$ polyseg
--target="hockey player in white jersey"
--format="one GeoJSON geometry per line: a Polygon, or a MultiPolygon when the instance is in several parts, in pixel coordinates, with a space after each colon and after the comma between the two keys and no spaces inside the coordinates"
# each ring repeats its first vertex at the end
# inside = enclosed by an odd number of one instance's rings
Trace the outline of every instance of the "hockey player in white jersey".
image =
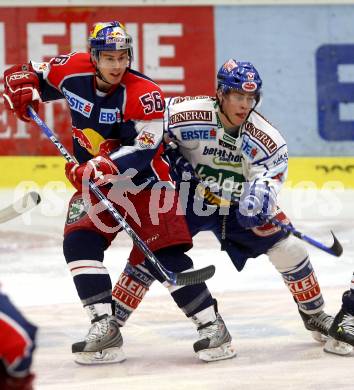
{"type": "MultiPolygon", "coordinates": [[[[291,223],[277,205],[277,196],[287,176],[288,155],[286,142],[281,135],[256,109],[261,97],[262,80],[254,66],[248,62],[240,62],[230,59],[220,69],[217,75],[217,97],[179,97],[169,100],[166,112],[166,132],[168,139],[175,147],[168,154],[174,165],[179,185],[180,202],[185,208],[188,225],[193,236],[204,230],[212,231],[228,254],[238,271],[242,270],[247,260],[265,253],[280,274],[295,300],[305,326],[317,341],[324,341],[334,318],[323,312],[324,302],[317,279],[311,264],[308,253],[302,242],[267,221],[268,218],[275,218],[286,224],[291,223]],[[201,180],[217,188],[218,192],[205,192],[201,180]],[[187,181],[186,170],[192,179],[187,181]],[[235,202],[224,201],[232,198],[235,202]]],[[[123,282],[127,278],[138,284],[143,285],[146,292],[153,279],[150,274],[148,283],[139,276],[139,271],[128,264],[112,292],[116,307],[115,314],[122,327],[143,296],[130,305],[127,299],[127,292],[123,282]]],[[[220,332],[217,327],[211,328],[215,320],[204,315],[202,323],[195,321],[202,340],[194,344],[194,350],[202,360],[213,360],[212,351],[221,344],[215,342],[220,332]]],[[[183,289],[171,293],[182,293],[183,289]]],[[[186,307],[188,307],[188,296],[186,296],[186,307]]]]}

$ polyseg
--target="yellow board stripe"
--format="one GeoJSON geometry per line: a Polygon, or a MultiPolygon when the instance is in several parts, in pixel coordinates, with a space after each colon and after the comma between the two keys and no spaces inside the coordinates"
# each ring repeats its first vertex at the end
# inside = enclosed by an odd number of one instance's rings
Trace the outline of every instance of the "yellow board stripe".
{"type": "Polygon", "coordinates": [[[66,161],[61,157],[53,156],[55,157],[39,156],[32,157],[24,156],[5,156],[0,158],[0,187],[7,187],[12,188],[22,184],[24,182],[35,182],[39,187],[43,187],[49,183],[59,181],[64,182],[69,189],[71,185],[67,180],[65,176],[65,171],[64,169],[66,161]]]}
{"type": "MultiPolygon", "coordinates": [[[[321,188],[324,186],[332,186],[333,183],[338,182],[345,188],[354,188],[354,157],[294,157],[289,159],[289,173],[286,185],[287,188],[313,187],[321,188]]],[[[62,181],[68,188],[72,188],[66,179],[64,171],[65,161],[62,157],[45,157],[41,156],[31,157],[17,156],[19,157],[8,156],[0,157],[0,187],[5,188],[5,187],[12,188],[26,181],[32,181],[42,188],[50,182],[62,181]]]]}
{"type": "Polygon", "coordinates": [[[325,186],[329,188],[335,187],[335,182],[340,183],[345,188],[354,188],[354,157],[294,157],[289,159],[289,170],[288,179],[286,185],[289,188],[298,187],[307,187],[306,182],[309,182],[308,185],[311,189],[311,181],[319,189],[325,186]]]}

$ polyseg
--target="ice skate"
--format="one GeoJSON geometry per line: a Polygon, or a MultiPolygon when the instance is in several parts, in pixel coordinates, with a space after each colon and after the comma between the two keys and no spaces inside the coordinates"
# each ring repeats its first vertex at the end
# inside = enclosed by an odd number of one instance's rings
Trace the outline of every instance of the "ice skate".
{"type": "Polygon", "coordinates": [[[331,326],[334,318],[323,311],[313,314],[307,314],[299,310],[301,316],[305,326],[311,332],[314,339],[319,342],[325,342],[328,337],[329,329],[331,326]]]}
{"type": "Polygon", "coordinates": [[[217,310],[217,303],[215,299],[213,305],[192,317],[192,321],[197,325],[197,329],[199,333],[199,340],[194,343],[193,347],[199,358],[200,359],[207,362],[228,359],[232,358],[236,356],[236,352],[231,344],[232,339],[221,316],[220,315],[217,310]],[[213,318],[213,321],[205,322],[205,318],[213,318]]]}
{"type": "Polygon", "coordinates": [[[93,364],[116,363],[125,360],[125,356],[123,350],[122,351],[123,340],[116,317],[105,314],[92,320],[92,325],[84,341],[77,342],[72,345],[72,352],[75,356],[74,361],[80,364],[85,364],[89,365],[93,364]]]}
{"type": "Polygon", "coordinates": [[[348,355],[353,352],[354,340],[354,316],[342,308],[335,317],[333,322],[329,330],[329,337],[324,347],[324,351],[327,352],[339,355],[348,355]]]}

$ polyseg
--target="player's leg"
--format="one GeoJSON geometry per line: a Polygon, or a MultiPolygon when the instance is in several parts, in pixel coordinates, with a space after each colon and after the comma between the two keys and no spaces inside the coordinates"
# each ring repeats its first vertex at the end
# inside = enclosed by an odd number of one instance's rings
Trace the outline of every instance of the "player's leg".
{"type": "Polygon", "coordinates": [[[298,306],[299,312],[306,328],[312,332],[312,335],[316,341],[325,341],[328,335],[329,330],[334,318],[323,311],[324,306],[324,302],[320,287],[314,270],[310,261],[308,253],[302,242],[293,236],[288,237],[280,240],[269,249],[267,253],[271,262],[281,274],[284,281],[298,306]]]}
{"type": "MultiPolygon", "coordinates": [[[[146,260],[144,263],[134,266],[128,263],[113,289],[113,299],[115,306],[115,315],[121,327],[124,326],[127,320],[132,313],[138,306],[154,280],[157,279],[165,286],[178,306],[184,313],[195,325],[199,334],[199,340],[195,342],[193,347],[198,356],[201,360],[208,361],[221,360],[234,357],[236,354],[231,344],[231,337],[217,309],[216,299],[213,299],[205,283],[189,286],[172,286],[163,281],[161,277],[146,260]]],[[[167,268],[175,272],[180,272],[192,269],[193,265],[192,260],[185,254],[182,246],[176,246],[168,248],[162,249],[154,253],[161,263],[167,268]]]]}
{"type": "Polygon", "coordinates": [[[30,370],[32,362],[33,352],[35,348],[35,342],[37,327],[28,321],[11,302],[6,295],[0,293],[0,359],[1,363],[0,374],[0,389],[15,388],[21,388],[32,389],[32,382],[34,377],[30,370]]]}
{"type": "MultiPolygon", "coordinates": [[[[231,337],[219,313],[212,297],[205,283],[191,286],[172,286],[164,282],[160,276],[147,260],[143,264],[136,258],[140,253],[133,250],[130,257],[132,264],[128,264],[113,290],[113,297],[116,308],[116,317],[122,327],[127,319],[139,304],[154,279],[157,279],[165,285],[174,300],[187,317],[191,319],[196,326],[201,338],[194,345],[194,350],[202,360],[210,361],[231,358],[236,354],[231,345],[231,337]]],[[[140,210],[139,215],[142,221],[142,228],[136,227],[139,236],[148,241],[150,236],[158,238],[150,243],[150,247],[163,265],[168,269],[175,272],[183,272],[193,268],[193,262],[184,252],[190,247],[191,239],[185,218],[180,214],[176,214],[176,208],[172,207],[167,211],[159,216],[159,225],[151,226],[150,218],[144,209],[140,210]]],[[[193,220],[193,234],[196,234],[198,230],[196,225],[208,222],[208,229],[213,224],[210,218],[205,219],[201,218],[200,221],[193,220]]],[[[146,201],[139,200],[136,205],[146,205],[146,201]]]]}
{"type": "MultiPolygon", "coordinates": [[[[318,341],[324,341],[333,320],[333,317],[327,314],[323,311],[324,303],[318,282],[306,249],[301,241],[294,236],[290,236],[279,228],[271,224],[267,224],[263,226],[250,229],[243,229],[238,223],[235,213],[231,212],[226,221],[225,228],[227,240],[224,245],[227,252],[239,271],[242,269],[247,258],[256,257],[262,254],[267,254],[275,267],[279,272],[297,304],[299,312],[306,328],[312,332],[312,336],[318,341]],[[231,249],[235,246],[234,250],[231,249]]],[[[285,215],[279,210],[276,217],[284,223],[290,223],[285,215]]],[[[216,234],[221,241],[221,231],[216,234]]]]}
{"type": "Polygon", "coordinates": [[[354,273],[349,290],[344,292],[342,298],[342,305],[340,310],[337,314],[329,331],[330,336],[325,345],[324,351],[340,355],[347,355],[353,352],[354,340],[354,273]]]}
{"type": "Polygon", "coordinates": [[[72,345],[75,361],[82,364],[93,364],[119,362],[125,359],[122,349],[123,341],[117,320],[112,314],[112,288],[111,281],[108,271],[103,263],[104,253],[114,235],[104,235],[94,226],[85,212],[79,213],[80,198],[75,194],[70,204],[64,235],[63,250],[65,258],[71,273],[80,299],[87,313],[91,323],[90,329],[84,340],[77,342],[72,345]]]}
{"type": "MultiPolygon", "coordinates": [[[[222,360],[234,357],[236,353],[231,343],[232,339],[221,316],[218,312],[216,301],[212,296],[206,284],[204,283],[188,286],[172,286],[163,281],[153,268],[146,262],[145,264],[151,274],[165,286],[178,306],[183,312],[195,325],[199,334],[199,340],[192,346],[200,359],[206,361],[222,360]]],[[[190,257],[184,253],[183,247],[179,246],[175,246],[159,250],[156,254],[163,265],[167,268],[175,272],[181,272],[193,269],[193,263],[190,257]]]]}

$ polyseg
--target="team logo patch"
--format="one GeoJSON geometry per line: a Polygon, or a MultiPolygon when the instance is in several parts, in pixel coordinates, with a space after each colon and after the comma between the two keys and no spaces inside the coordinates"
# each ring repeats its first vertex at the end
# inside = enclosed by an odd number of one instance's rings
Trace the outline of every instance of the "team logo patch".
{"type": "Polygon", "coordinates": [[[68,225],[72,224],[78,221],[84,217],[87,213],[87,207],[86,207],[82,198],[75,198],[71,203],[69,207],[66,223],[68,225]]]}
{"type": "Polygon", "coordinates": [[[63,93],[65,97],[68,102],[70,109],[71,109],[80,113],[84,116],[88,118],[90,117],[94,104],[68,90],[65,88],[63,88],[63,93]]]}
{"type": "Polygon", "coordinates": [[[201,110],[194,110],[190,111],[185,111],[177,113],[171,116],[169,120],[169,124],[172,125],[179,123],[186,122],[194,121],[195,122],[208,122],[212,120],[212,113],[211,111],[201,110]]]}
{"type": "Polygon", "coordinates": [[[230,72],[235,68],[237,67],[237,63],[232,59],[230,59],[230,60],[226,62],[223,66],[223,67],[226,71],[230,72]]]}
{"type": "Polygon", "coordinates": [[[182,140],[188,141],[189,140],[197,140],[195,139],[204,140],[215,140],[216,138],[216,130],[214,129],[194,129],[192,130],[181,130],[181,136],[182,140]]]}
{"type": "Polygon", "coordinates": [[[33,69],[38,73],[43,73],[43,74],[45,78],[49,71],[49,64],[45,62],[39,63],[35,62],[31,62],[33,69]]]}
{"type": "Polygon", "coordinates": [[[149,148],[154,147],[156,142],[155,139],[155,134],[147,132],[148,131],[142,131],[137,139],[137,140],[142,148],[149,148]]]}

